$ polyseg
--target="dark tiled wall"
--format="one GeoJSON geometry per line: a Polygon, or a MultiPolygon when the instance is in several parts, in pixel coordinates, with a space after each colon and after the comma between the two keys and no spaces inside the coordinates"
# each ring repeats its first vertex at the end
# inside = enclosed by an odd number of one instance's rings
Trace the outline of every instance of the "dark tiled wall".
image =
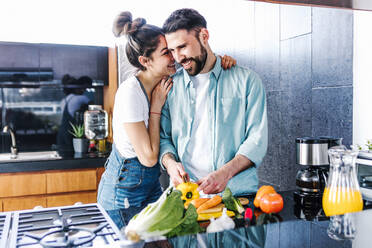
{"type": "Polygon", "coordinates": [[[344,138],[344,144],[350,145],[352,141],[352,98],[353,86],[352,82],[353,32],[353,11],[336,9],[313,7],[281,5],[255,2],[254,7],[254,17],[255,41],[254,56],[250,59],[255,61],[249,66],[261,75],[267,91],[269,128],[269,146],[267,155],[259,170],[260,182],[272,184],[283,190],[295,188],[295,176],[300,166],[296,165],[295,152],[295,138],[305,136],[330,135],[344,138]]]}

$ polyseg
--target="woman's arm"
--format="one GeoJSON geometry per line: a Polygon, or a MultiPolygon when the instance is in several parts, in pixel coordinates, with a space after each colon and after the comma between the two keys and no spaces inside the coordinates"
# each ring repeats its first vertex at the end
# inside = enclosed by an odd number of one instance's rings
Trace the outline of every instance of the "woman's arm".
{"type": "Polygon", "coordinates": [[[157,164],[159,151],[159,142],[160,124],[161,110],[165,102],[167,94],[171,88],[173,83],[171,78],[163,79],[154,89],[152,93],[151,104],[149,116],[148,129],[146,127],[144,121],[132,123],[124,123],[124,127],[127,134],[132,145],[139,160],[144,166],[151,167],[157,164]]]}

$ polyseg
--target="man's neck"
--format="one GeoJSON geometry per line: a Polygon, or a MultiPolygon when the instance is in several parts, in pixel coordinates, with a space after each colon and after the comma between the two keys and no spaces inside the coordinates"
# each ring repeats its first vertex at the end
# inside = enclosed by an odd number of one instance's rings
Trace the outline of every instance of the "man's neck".
{"type": "Polygon", "coordinates": [[[217,59],[213,52],[210,50],[208,50],[207,57],[207,59],[205,65],[203,69],[200,73],[206,73],[212,70],[213,69],[217,59]]]}

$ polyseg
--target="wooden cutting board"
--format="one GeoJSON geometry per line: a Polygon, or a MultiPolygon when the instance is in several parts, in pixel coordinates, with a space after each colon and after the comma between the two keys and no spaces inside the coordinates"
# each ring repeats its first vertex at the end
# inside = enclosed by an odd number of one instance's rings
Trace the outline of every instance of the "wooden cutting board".
{"type": "Polygon", "coordinates": [[[199,213],[211,213],[218,212],[222,212],[222,211],[225,206],[223,203],[221,203],[216,206],[202,211],[199,213]]]}

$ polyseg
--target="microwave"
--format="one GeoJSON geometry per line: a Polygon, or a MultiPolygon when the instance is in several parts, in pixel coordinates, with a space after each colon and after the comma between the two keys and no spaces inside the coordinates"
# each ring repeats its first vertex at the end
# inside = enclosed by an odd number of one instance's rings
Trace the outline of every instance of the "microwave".
{"type": "Polygon", "coordinates": [[[368,201],[372,201],[372,159],[360,158],[359,157],[356,161],[357,167],[357,176],[359,184],[363,199],[368,201]]]}

